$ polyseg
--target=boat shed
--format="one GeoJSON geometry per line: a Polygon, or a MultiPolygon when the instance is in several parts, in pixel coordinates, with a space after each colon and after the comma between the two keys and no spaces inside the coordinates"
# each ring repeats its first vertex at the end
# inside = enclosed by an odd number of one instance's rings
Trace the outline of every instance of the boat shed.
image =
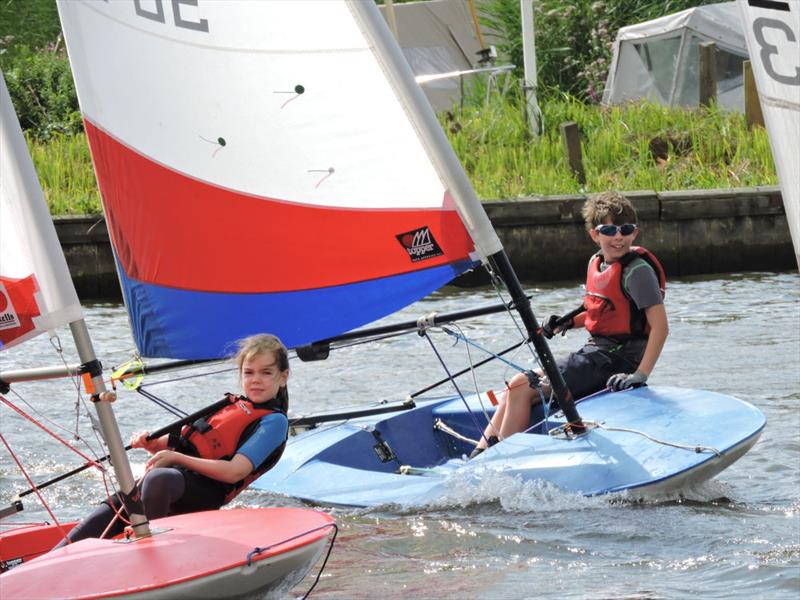
{"type": "Polygon", "coordinates": [[[613,45],[613,56],[603,96],[603,104],[618,104],[644,98],[669,106],[697,106],[699,101],[698,50],[700,43],[716,42],[717,100],[719,105],[729,110],[744,111],[743,63],[748,57],[741,17],[735,1],[695,7],[642,23],[621,28],[613,45]]]}

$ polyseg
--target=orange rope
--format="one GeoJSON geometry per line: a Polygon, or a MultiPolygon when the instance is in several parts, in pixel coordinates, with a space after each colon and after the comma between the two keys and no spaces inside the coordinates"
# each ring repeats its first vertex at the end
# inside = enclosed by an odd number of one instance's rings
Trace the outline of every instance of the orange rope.
{"type": "MultiPolygon", "coordinates": [[[[505,387],[503,391],[507,395],[511,390],[524,385],[529,385],[527,378],[513,385],[510,385],[509,382],[505,382],[505,387]]],[[[493,405],[497,405],[493,398],[496,398],[495,394],[493,390],[488,390],[487,394],[492,401],[493,405]]]]}

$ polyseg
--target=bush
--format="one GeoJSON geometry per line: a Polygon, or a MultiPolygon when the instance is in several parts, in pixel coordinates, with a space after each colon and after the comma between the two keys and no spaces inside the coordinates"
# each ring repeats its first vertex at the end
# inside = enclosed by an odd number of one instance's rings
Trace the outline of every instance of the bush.
{"type": "Polygon", "coordinates": [[[56,2],[52,0],[0,0],[0,67],[5,71],[8,65],[7,59],[13,58],[16,46],[37,49],[42,49],[56,43],[60,35],[61,31],[56,2]]]}
{"type": "MultiPolygon", "coordinates": [[[[574,0],[570,3],[559,0],[537,0],[534,4],[535,40],[540,95],[566,93],[585,101],[600,102],[610,64],[611,48],[619,28],[679,11],[694,6],[712,3],[718,0],[574,0]]],[[[521,79],[524,74],[519,0],[487,0],[481,7],[481,21],[500,40],[498,49],[506,59],[516,65],[515,74],[521,79]]]]}
{"type": "Polygon", "coordinates": [[[56,134],[82,132],[78,105],[71,73],[62,38],[56,5],[53,0],[0,0],[0,66],[22,127],[34,139],[45,140],[56,134]]]}

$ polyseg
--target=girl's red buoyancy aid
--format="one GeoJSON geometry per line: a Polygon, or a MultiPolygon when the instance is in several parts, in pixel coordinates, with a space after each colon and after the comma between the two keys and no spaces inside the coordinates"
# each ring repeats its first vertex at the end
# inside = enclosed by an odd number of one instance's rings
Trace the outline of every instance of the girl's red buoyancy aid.
{"type": "Polygon", "coordinates": [[[666,279],[664,269],[653,253],[643,247],[632,246],[629,254],[601,271],[602,254],[598,253],[591,257],[588,265],[584,305],[586,309],[585,328],[593,335],[625,339],[633,337],[646,337],[650,330],[644,311],[639,309],[626,293],[622,279],[624,268],[637,257],[644,259],[655,270],[663,298],[665,291],[666,279]]]}
{"type": "MultiPolygon", "coordinates": [[[[245,397],[227,394],[230,403],[209,416],[183,428],[177,448],[178,451],[201,458],[219,460],[230,460],[256,429],[261,418],[274,412],[283,412],[276,408],[275,401],[266,402],[263,406],[257,405],[245,397]]],[[[259,465],[254,465],[253,471],[242,480],[232,485],[232,489],[226,495],[225,502],[228,502],[253,481],[276,464],[284,449],[285,441],[259,465]]]]}

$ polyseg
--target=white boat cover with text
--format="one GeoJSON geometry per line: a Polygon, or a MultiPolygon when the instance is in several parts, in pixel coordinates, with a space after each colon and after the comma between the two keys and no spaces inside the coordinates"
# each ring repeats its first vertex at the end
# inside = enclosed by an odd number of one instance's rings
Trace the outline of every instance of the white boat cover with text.
{"type": "Polygon", "coordinates": [[[82,318],[82,310],[22,132],[3,77],[0,73],[0,350],[19,343],[31,337],[82,318]]]}
{"type": "Polygon", "coordinates": [[[387,315],[435,290],[474,265],[481,254],[460,215],[457,203],[387,76],[384,67],[346,1],[194,2],[96,2],[72,0],[58,2],[60,15],[134,337],[143,356],[210,359],[231,353],[235,339],[257,332],[271,331],[291,347],[330,337],[387,315]]]}

